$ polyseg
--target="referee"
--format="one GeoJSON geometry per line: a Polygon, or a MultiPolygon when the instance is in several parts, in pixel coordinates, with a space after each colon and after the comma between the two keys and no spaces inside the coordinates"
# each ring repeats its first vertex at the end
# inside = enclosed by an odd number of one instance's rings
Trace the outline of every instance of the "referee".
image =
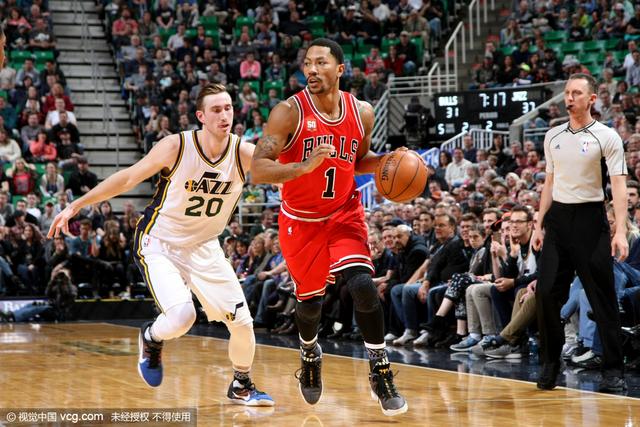
{"type": "Polygon", "coordinates": [[[597,98],[595,79],[589,75],[579,73],[570,75],[564,90],[564,98],[570,121],[549,130],[545,136],[546,178],[541,197],[538,223],[531,241],[535,250],[542,248],[536,294],[542,368],[537,383],[537,388],[549,390],[555,388],[560,366],[560,355],[564,340],[564,332],[560,317],[560,307],[568,298],[570,285],[576,272],[580,279],[592,308],[603,348],[603,379],[599,390],[605,392],[621,392],[627,389],[623,373],[623,363],[618,306],[614,287],[613,256],[617,255],[621,261],[627,257],[626,222],[627,215],[626,176],[627,172],[622,141],[616,132],[592,118],[590,111],[597,98]],[[615,234],[611,242],[605,210],[605,179],[607,171],[610,176],[616,220],[615,234]]]}

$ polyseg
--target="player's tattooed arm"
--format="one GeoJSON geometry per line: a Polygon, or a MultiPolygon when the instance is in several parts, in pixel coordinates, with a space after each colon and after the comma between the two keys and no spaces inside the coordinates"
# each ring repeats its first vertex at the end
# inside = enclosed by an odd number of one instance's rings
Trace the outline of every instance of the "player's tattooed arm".
{"type": "Polygon", "coordinates": [[[308,159],[300,162],[294,162],[282,164],[277,161],[278,157],[295,131],[298,120],[298,108],[286,101],[277,105],[271,112],[263,136],[258,142],[253,157],[251,178],[253,183],[283,183],[296,178],[315,169],[334,147],[316,147],[308,159]]]}
{"type": "Polygon", "coordinates": [[[357,101],[358,109],[365,133],[362,141],[358,148],[356,166],[356,174],[369,174],[374,172],[381,158],[382,157],[370,150],[372,133],[374,124],[375,116],[374,109],[368,102],[362,101],[357,101]]]}

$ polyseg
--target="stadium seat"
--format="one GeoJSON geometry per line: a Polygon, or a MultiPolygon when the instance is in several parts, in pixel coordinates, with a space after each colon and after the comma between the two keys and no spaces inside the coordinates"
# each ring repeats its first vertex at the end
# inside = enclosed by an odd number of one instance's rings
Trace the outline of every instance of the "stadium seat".
{"type": "Polygon", "coordinates": [[[384,38],[381,41],[381,52],[384,53],[388,53],[391,45],[395,45],[399,43],[399,40],[396,38],[391,39],[386,37],[382,37],[384,38]]]}
{"type": "Polygon", "coordinates": [[[324,31],[325,17],[324,15],[315,15],[313,16],[309,16],[307,19],[307,24],[309,28],[313,31],[315,29],[320,29],[324,31]]]}
{"type": "Polygon", "coordinates": [[[237,18],[235,26],[236,29],[240,29],[244,26],[248,26],[249,28],[253,30],[255,25],[255,18],[246,16],[241,17],[237,18]]]}
{"type": "Polygon", "coordinates": [[[602,65],[598,64],[592,64],[590,65],[586,65],[586,67],[592,75],[593,76],[597,78],[598,77],[602,74],[602,65]]]}
{"type": "Polygon", "coordinates": [[[618,38],[614,38],[612,39],[608,39],[604,41],[604,49],[607,51],[611,51],[619,49],[622,45],[622,39],[618,38]]]}
{"type": "Polygon", "coordinates": [[[276,89],[278,94],[278,96],[281,100],[283,98],[284,84],[285,83],[281,80],[276,80],[272,81],[264,81],[263,84],[263,92],[265,96],[267,96],[270,89],[276,89]]]}
{"type": "Polygon", "coordinates": [[[0,97],[5,98],[3,99],[8,100],[8,92],[5,90],[0,90],[0,97]]]}
{"type": "Polygon", "coordinates": [[[562,31],[548,31],[544,33],[543,38],[546,42],[564,42],[567,38],[567,33],[568,32],[560,30],[562,31]]]}
{"type": "Polygon", "coordinates": [[[352,44],[342,44],[341,46],[343,51],[345,55],[352,55],[354,51],[354,48],[352,44]]]}
{"type": "Polygon", "coordinates": [[[12,49],[9,56],[11,60],[11,62],[23,64],[26,58],[27,59],[33,58],[33,53],[29,51],[13,50],[12,49]]]}
{"type": "Polygon", "coordinates": [[[165,46],[169,38],[173,35],[177,33],[177,32],[176,28],[168,28],[170,29],[159,28],[159,35],[160,35],[165,46]]]}
{"type": "Polygon", "coordinates": [[[190,39],[194,39],[197,35],[197,28],[187,28],[185,32],[185,38],[190,39]]]}
{"type": "Polygon", "coordinates": [[[578,58],[581,63],[582,64],[586,66],[597,64],[600,62],[599,59],[600,53],[598,52],[585,52],[580,54],[579,53],[578,58]]]}
{"type": "Polygon", "coordinates": [[[205,29],[217,30],[218,28],[218,20],[216,16],[200,16],[199,21],[199,23],[205,27],[205,29]]]}
{"type": "Polygon", "coordinates": [[[55,62],[55,58],[54,51],[50,50],[45,50],[41,51],[36,51],[33,53],[36,63],[40,63],[44,64],[46,62],[50,60],[55,62]]]}
{"type": "Polygon", "coordinates": [[[252,89],[258,96],[259,97],[261,93],[260,88],[260,81],[256,80],[244,80],[240,79],[238,82],[239,91],[242,91],[242,87],[243,88],[245,83],[249,83],[252,89]]]}
{"type": "Polygon", "coordinates": [[[512,55],[515,50],[516,52],[517,48],[516,46],[503,46],[502,48],[501,46],[501,51],[505,56],[512,55]]]}
{"type": "Polygon", "coordinates": [[[584,42],[583,47],[583,51],[586,52],[598,52],[604,50],[605,46],[605,41],[603,40],[592,40],[584,42]]]}
{"type": "Polygon", "coordinates": [[[580,52],[582,50],[583,42],[565,42],[564,44],[563,42],[561,49],[562,53],[566,55],[569,54],[576,54],[580,52]]]}
{"type": "Polygon", "coordinates": [[[351,60],[352,64],[352,67],[358,67],[362,70],[364,70],[364,68],[365,60],[368,55],[369,54],[361,53],[355,53],[352,58],[351,60]]]}

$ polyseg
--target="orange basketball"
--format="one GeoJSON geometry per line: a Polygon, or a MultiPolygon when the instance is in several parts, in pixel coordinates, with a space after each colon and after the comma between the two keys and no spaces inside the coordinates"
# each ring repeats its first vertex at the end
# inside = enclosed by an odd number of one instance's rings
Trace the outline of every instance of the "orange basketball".
{"type": "Polygon", "coordinates": [[[379,193],[389,200],[400,203],[409,202],[422,194],[425,188],[428,176],[428,172],[426,164],[423,158],[417,153],[413,151],[401,148],[383,156],[376,169],[374,177],[376,186],[379,193]]]}

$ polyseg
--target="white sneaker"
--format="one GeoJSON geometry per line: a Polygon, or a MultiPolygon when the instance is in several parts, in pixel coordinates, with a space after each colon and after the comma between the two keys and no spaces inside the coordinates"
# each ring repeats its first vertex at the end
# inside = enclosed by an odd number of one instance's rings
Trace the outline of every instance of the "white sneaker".
{"type": "Polygon", "coordinates": [[[384,337],[384,341],[393,341],[397,339],[399,337],[394,334],[390,332],[391,333],[387,333],[384,337]]]}
{"type": "Polygon", "coordinates": [[[425,330],[425,332],[421,334],[418,338],[413,341],[414,346],[426,346],[429,338],[429,332],[426,332],[425,330]]]}
{"type": "Polygon", "coordinates": [[[395,346],[403,346],[412,341],[417,337],[415,331],[411,330],[405,330],[403,334],[400,338],[393,340],[392,344],[395,346]]]}

